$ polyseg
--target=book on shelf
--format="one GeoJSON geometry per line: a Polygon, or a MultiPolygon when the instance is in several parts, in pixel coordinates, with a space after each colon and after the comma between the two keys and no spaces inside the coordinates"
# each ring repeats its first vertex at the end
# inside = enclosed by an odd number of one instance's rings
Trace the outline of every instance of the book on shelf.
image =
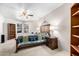
{"type": "Polygon", "coordinates": [[[79,27],[79,25],[75,25],[77,26],[71,26],[74,28],[79,27]]]}
{"type": "Polygon", "coordinates": [[[74,45],[71,45],[72,48],[79,53],[79,47],[74,45]]]}
{"type": "Polygon", "coordinates": [[[74,16],[78,14],[79,14],[79,10],[75,12],[72,16],[74,16]]]}
{"type": "Polygon", "coordinates": [[[79,38],[79,35],[72,35],[75,37],[79,38]]]}

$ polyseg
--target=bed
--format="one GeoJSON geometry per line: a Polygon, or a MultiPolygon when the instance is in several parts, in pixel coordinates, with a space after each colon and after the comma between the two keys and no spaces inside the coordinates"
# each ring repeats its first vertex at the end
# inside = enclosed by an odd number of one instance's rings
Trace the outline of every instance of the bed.
{"type": "Polygon", "coordinates": [[[36,34],[38,35],[34,35],[22,36],[18,36],[18,38],[16,40],[16,51],[17,53],[19,49],[20,50],[26,48],[32,47],[44,44],[46,43],[46,36],[43,34],[36,34]]]}

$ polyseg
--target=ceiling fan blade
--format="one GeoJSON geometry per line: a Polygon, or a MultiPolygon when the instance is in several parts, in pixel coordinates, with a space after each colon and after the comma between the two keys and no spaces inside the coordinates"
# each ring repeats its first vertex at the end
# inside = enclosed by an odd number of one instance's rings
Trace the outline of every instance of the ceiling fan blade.
{"type": "Polygon", "coordinates": [[[31,14],[30,14],[27,16],[35,16],[31,14]]]}

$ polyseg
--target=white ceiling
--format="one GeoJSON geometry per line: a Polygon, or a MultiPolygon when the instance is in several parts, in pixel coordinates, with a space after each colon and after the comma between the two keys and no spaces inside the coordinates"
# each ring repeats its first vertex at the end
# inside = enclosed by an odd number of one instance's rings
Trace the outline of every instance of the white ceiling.
{"type": "Polygon", "coordinates": [[[16,12],[23,8],[30,10],[31,10],[34,16],[30,18],[33,20],[37,20],[46,15],[60,6],[64,4],[62,3],[1,3],[0,6],[0,14],[5,17],[8,18],[13,19],[17,19],[16,16],[16,12]]]}

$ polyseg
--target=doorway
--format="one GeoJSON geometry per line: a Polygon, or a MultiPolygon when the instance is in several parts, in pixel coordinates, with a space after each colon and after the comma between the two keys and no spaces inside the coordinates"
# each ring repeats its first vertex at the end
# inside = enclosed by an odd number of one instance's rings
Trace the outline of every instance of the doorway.
{"type": "Polygon", "coordinates": [[[15,24],[10,24],[9,22],[8,27],[8,40],[15,38],[16,38],[16,28],[15,24]]]}

